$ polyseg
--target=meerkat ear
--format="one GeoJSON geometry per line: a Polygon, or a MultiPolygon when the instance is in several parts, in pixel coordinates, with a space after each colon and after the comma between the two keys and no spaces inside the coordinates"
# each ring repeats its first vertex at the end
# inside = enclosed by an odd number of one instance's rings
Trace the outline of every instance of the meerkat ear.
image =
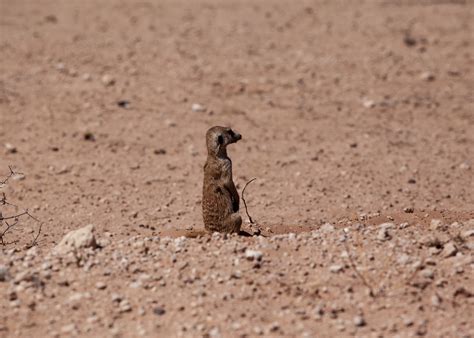
{"type": "Polygon", "coordinates": [[[219,135],[218,138],[218,142],[221,146],[223,144],[224,140],[222,135],[219,135]]]}

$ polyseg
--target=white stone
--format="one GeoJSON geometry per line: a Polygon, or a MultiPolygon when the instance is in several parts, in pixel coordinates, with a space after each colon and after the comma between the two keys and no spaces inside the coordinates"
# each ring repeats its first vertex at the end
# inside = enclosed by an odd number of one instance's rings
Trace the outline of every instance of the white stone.
{"type": "Polygon", "coordinates": [[[332,267],[331,265],[329,269],[330,271],[330,272],[334,273],[338,273],[342,271],[343,270],[343,266],[341,265],[332,265],[332,267]]]}
{"type": "Polygon", "coordinates": [[[322,232],[329,233],[334,231],[335,229],[335,228],[332,224],[328,223],[324,223],[321,227],[320,229],[322,232]]]}
{"type": "Polygon", "coordinates": [[[455,243],[450,242],[446,244],[443,249],[442,256],[446,258],[453,256],[457,253],[458,250],[454,244],[455,243]]]}
{"type": "Polygon", "coordinates": [[[111,86],[115,84],[115,80],[112,75],[106,74],[104,75],[103,75],[101,79],[102,83],[106,86],[111,86]]]}
{"type": "Polygon", "coordinates": [[[203,106],[198,103],[194,103],[193,105],[192,103],[191,110],[194,112],[204,112],[206,111],[206,107],[203,106]]]}
{"type": "Polygon", "coordinates": [[[63,237],[59,244],[53,249],[53,253],[58,254],[65,254],[78,249],[87,248],[95,248],[97,245],[94,233],[94,225],[91,224],[79,229],[71,231],[63,237]]]}
{"type": "Polygon", "coordinates": [[[375,107],[376,104],[375,101],[367,98],[363,98],[362,101],[363,106],[366,108],[371,108],[375,107]]]}
{"type": "Polygon", "coordinates": [[[247,249],[245,252],[245,257],[249,260],[255,260],[259,261],[262,259],[263,255],[263,253],[259,251],[255,250],[247,249]]]}

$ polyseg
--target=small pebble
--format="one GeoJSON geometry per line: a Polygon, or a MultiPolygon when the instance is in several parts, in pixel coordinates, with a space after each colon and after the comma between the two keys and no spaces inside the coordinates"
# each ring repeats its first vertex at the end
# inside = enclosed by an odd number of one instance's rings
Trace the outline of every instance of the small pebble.
{"type": "Polygon", "coordinates": [[[433,270],[429,269],[424,269],[421,271],[421,275],[426,278],[432,279],[434,277],[434,273],[433,270]]]}
{"type": "Polygon", "coordinates": [[[245,257],[249,260],[254,260],[259,261],[261,260],[263,256],[262,252],[255,250],[247,249],[245,252],[245,257]]]}
{"type": "Polygon", "coordinates": [[[7,267],[4,265],[0,265],[0,282],[4,282],[8,280],[10,277],[9,271],[7,267]]]}
{"type": "Polygon", "coordinates": [[[97,289],[102,290],[106,289],[107,287],[107,285],[103,282],[97,282],[95,286],[96,286],[97,289]]]}
{"type": "Polygon", "coordinates": [[[11,144],[9,143],[5,143],[4,146],[6,150],[6,153],[12,154],[17,153],[17,148],[11,144]]]}
{"type": "Polygon", "coordinates": [[[369,100],[371,99],[364,98],[363,100],[362,98],[362,103],[365,108],[372,108],[376,106],[374,105],[376,105],[374,100],[369,100]]]}
{"type": "Polygon", "coordinates": [[[442,256],[445,258],[451,257],[455,255],[458,251],[456,247],[453,242],[448,242],[444,247],[442,252],[442,256]]]}
{"type": "Polygon", "coordinates": [[[154,154],[158,155],[162,155],[166,154],[166,150],[162,148],[158,149],[156,149],[154,150],[154,154]]]}
{"type": "Polygon", "coordinates": [[[335,227],[330,223],[325,223],[321,226],[320,230],[325,233],[330,233],[334,231],[335,229],[335,227]]]}
{"type": "Polygon", "coordinates": [[[474,235],[474,229],[470,229],[470,230],[463,231],[460,235],[463,239],[468,239],[466,238],[473,237],[474,235]]]}
{"type": "Polygon", "coordinates": [[[164,308],[158,306],[153,309],[153,313],[156,315],[161,316],[165,314],[166,312],[164,308]]]}
{"type": "Polygon", "coordinates": [[[197,103],[193,103],[195,104],[192,104],[191,109],[194,112],[205,112],[206,110],[207,109],[203,106],[197,103]]]}
{"type": "Polygon", "coordinates": [[[439,307],[440,306],[442,301],[440,297],[436,294],[434,294],[431,298],[431,304],[436,307],[439,307]]]}
{"type": "Polygon", "coordinates": [[[102,76],[101,81],[105,86],[110,86],[114,85],[116,81],[115,80],[111,75],[107,74],[106,74],[102,76]]]}
{"type": "Polygon", "coordinates": [[[439,219],[432,219],[430,223],[430,229],[433,230],[438,230],[442,228],[443,226],[443,221],[439,219]]]}
{"type": "Polygon", "coordinates": [[[166,119],[165,121],[165,125],[168,127],[176,127],[177,124],[173,121],[169,119],[166,119]]]}
{"type": "Polygon", "coordinates": [[[130,101],[126,100],[119,100],[117,103],[118,106],[122,108],[129,108],[130,104],[130,101]]]}
{"type": "Polygon", "coordinates": [[[132,308],[128,300],[124,299],[120,301],[119,306],[119,312],[129,312],[133,309],[132,308]]]}
{"type": "Polygon", "coordinates": [[[420,79],[424,81],[431,82],[435,80],[435,75],[430,72],[425,72],[420,75],[420,79]]]}
{"type": "Polygon", "coordinates": [[[381,241],[386,241],[391,239],[391,236],[387,228],[384,227],[379,230],[377,234],[377,239],[381,241]]]}
{"type": "Polygon", "coordinates": [[[355,326],[357,327],[361,327],[366,325],[365,319],[363,317],[358,315],[359,316],[355,316],[353,320],[355,326]]]}
{"type": "Polygon", "coordinates": [[[95,135],[91,132],[85,132],[83,136],[84,140],[89,141],[95,141],[95,135]]]}

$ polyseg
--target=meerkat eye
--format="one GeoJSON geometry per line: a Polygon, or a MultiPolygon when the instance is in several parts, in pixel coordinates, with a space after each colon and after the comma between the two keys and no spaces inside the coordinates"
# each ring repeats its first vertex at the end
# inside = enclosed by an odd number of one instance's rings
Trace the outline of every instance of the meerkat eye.
{"type": "Polygon", "coordinates": [[[219,135],[218,138],[218,142],[221,146],[223,144],[224,140],[222,135],[219,135]]]}
{"type": "Polygon", "coordinates": [[[228,132],[229,133],[231,137],[235,136],[235,134],[232,129],[229,129],[228,132]]]}

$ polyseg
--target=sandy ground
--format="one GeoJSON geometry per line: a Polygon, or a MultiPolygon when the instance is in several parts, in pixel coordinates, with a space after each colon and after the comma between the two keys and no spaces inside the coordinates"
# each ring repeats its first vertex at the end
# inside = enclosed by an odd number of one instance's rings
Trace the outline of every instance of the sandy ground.
{"type": "Polygon", "coordinates": [[[473,243],[474,201],[473,2],[468,0],[378,1],[213,1],[98,1],[0,0],[0,175],[6,178],[9,164],[21,172],[0,189],[15,206],[0,205],[4,217],[28,208],[43,226],[37,247],[26,249],[39,228],[38,222],[25,218],[3,238],[8,243],[0,248],[0,336],[118,336],[207,336],[211,337],[276,336],[412,336],[473,337],[474,329],[469,317],[474,311],[473,243]],[[202,228],[201,212],[202,168],[206,156],[204,134],[213,125],[228,125],[243,134],[243,140],[228,149],[234,165],[234,179],[239,190],[253,177],[258,177],[246,190],[249,212],[267,237],[206,236],[195,240],[178,238],[187,231],[202,228]],[[93,223],[99,247],[61,256],[50,253],[65,233],[93,223]]]}

